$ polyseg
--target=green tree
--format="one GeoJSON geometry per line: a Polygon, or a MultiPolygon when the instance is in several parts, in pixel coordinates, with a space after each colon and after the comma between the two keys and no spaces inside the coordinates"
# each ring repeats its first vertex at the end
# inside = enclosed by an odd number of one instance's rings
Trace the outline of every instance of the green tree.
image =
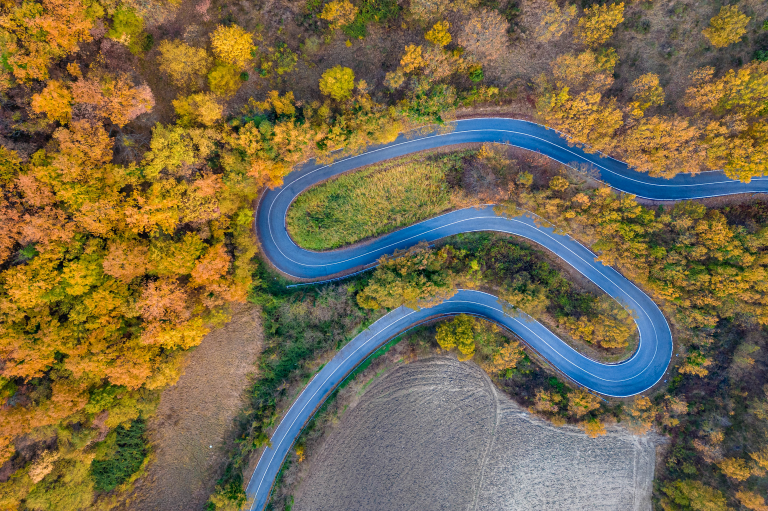
{"type": "Polygon", "coordinates": [[[392,257],[384,256],[379,260],[379,265],[365,288],[357,294],[357,300],[361,307],[370,309],[395,308],[404,305],[412,308],[425,307],[441,302],[456,293],[452,274],[447,270],[448,249],[433,250],[425,243],[421,243],[405,251],[395,253],[392,257]]]}
{"type": "Polygon", "coordinates": [[[706,486],[699,481],[685,480],[665,484],[662,489],[669,499],[662,499],[662,507],[666,510],[672,511],[677,510],[706,511],[728,511],[727,501],[720,491],[706,486]]]}

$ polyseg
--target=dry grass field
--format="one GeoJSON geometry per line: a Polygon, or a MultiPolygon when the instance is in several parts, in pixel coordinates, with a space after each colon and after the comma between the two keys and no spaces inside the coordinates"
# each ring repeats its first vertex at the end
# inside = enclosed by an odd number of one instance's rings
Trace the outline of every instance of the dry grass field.
{"type": "Polygon", "coordinates": [[[242,393],[247,388],[263,343],[263,336],[259,308],[249,305],[237,310],[230,322],[208,334],[200,345],[189,353],[185,373],[177,384],[163,392],[157,414],[149,421],[149,430],[154,456],[148,467],[146,476],[139,481],[132,497],[122,509],[134,511],[189,511],[203,509],[227,462],[228,446],[232,442],[233,420],[244,405],[242,393]]]}
{"type": "Polygon", "coordinates": [[[373,381],[355,407],[353,403],[301,470],[305,476],[294,495],[294,511],[315,510],[436,510],[440,509],[509,510],[547,509],[552,510],[650,510],[656,445],[651,437],[636,437],[617,427],[609,429],[608,435],[593,440],[574,427],[556,427],[529,414],[496,389],[481,368],[446,357],[434,357],[404,365],[373,381]]]}

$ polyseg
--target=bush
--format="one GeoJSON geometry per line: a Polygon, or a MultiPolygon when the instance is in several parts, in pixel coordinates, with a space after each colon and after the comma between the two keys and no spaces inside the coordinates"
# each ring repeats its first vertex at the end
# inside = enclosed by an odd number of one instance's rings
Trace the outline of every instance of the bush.
{"type": "Polygon", "coordinates": [[[137,419],[131,422],[130,428],[125,428],[122,424],[115,429],[115,450],[108,458],[101,460],[93,460],[91,464],[91,470],[94,480],[96,489],[105,492],[111,491],[124,482],[140,468],[148,453],[147,447],[144,436],[146,425],[143,419],[137,419]]]}
{"type": "Polygon", "coordinates": [[[482,67],[478,65],[479,66],[473,66],[469,71],[468,75],[471,81],[475,82],[479,82],[484,79],[484,75],[482,67]]]}

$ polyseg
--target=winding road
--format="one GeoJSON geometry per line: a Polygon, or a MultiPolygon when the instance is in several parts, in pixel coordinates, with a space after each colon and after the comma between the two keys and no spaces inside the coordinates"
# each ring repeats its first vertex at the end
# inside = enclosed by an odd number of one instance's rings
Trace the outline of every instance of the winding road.
{"type": "Polygon", "coordinates": [[[614,269],[595,261],[595,254],[568,235],[554,234],[553,229],[539,226],[529,217],[504,218],[496,215],[491,205],[454,211],[377,238],[371,242],[328,252],[313,252],[298,247],[288,235],[285,224],[287,210],[296,197],[311,186],[350,170],[419,151],[466,143],[491,142],[507,144],[538,152],[574,168],[581,168],[586,164],[599,172],[599,179],[614,188],[649,199],[662,200],[690,199],[753,192],[768,192],[768,178],[754,178],[750,184],[732,180],[720,172],[708,172],[696,175],[679,175],[672,179],[653,178],[630,169],[623,162],[573,147],[557,132],[531,122],[498,118],[482,118],[452,122],[453,131],[408,138],[402,136],[394,142],[327,165],[308,164],[287,175],[283,186],[264,193],[258,207],[256,229],[264,254],[278,270],[294,278],[322,280],[372,264],[383,255],[409,247],[423,240],[432,241],[456,234],[475,231],[495,231],[522,236],[550,250],[631,311],[639,332],[638,348],[630,359],[618,364],[602,364],[579,354],[542,325],[523,313],[506,314],[497,297],[477,291],[461,290],[451,298],[434,307],[417,310],[401,307],[384,316],[352,340],[315,375],[284,416],[271,438],[272,446],[264,450],[246,489],[251,510],[262,510],[266,504],[274,481],[294,441],[320,404],[351,371],[377,349],[399,333],[431,318],[465,313],[487,318],[514,332],[560,371],[579,384],[603,395],[625,397],[641,393],[655,385],[663,377],[674,349],[668,322],[652,299],[614,269]]]}

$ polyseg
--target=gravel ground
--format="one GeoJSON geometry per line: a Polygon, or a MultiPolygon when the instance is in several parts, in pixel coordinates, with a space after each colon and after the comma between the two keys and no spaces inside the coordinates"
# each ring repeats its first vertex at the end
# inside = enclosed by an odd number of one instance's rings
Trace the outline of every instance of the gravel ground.
{"type": "Polygon", "coordinates": [[[537,509],[560,510],[649,510],[656,446],[651,438],[634,436],[620,428],[609,429],[608,435],[594,440],[572,427],[558,428],[529,414],[496,389],[483,371],[476,366],[445,357],[437,357],[402,366],[374,382],[353,409],[346,412],[338,425],[310,460],[309,474],[295,494],[294,511],[347,510],[522,510],[537,509]]]}

